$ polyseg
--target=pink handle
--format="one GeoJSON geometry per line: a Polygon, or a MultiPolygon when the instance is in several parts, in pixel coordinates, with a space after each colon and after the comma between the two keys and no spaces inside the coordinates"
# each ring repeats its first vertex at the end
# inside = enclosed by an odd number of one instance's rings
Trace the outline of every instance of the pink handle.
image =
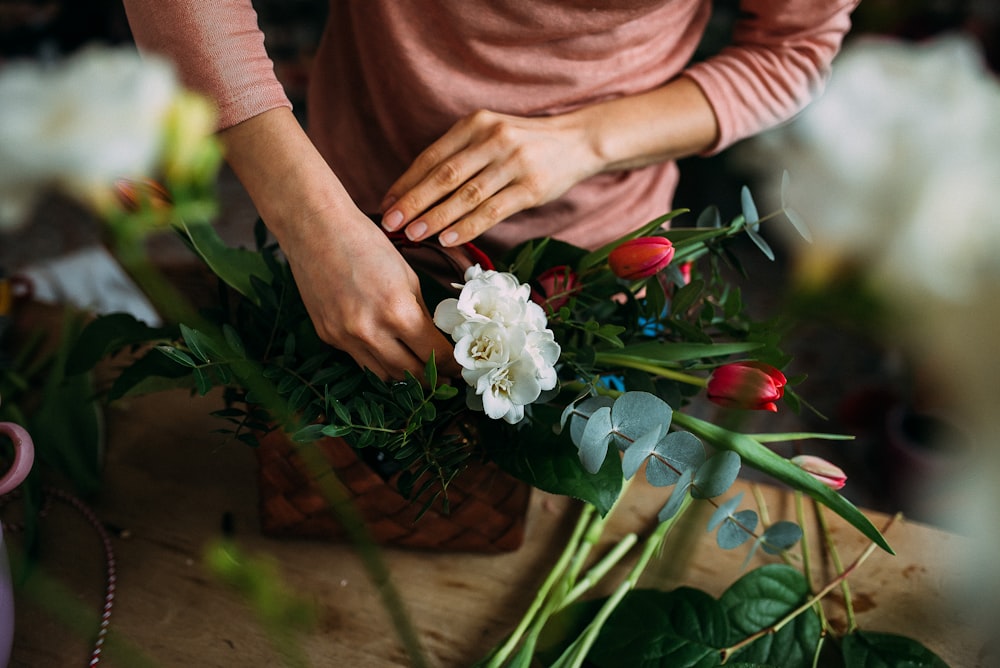
{"type": "Polygon", "coordinates": [[[30,471],[34,460],[34,451],[33,442],[27,431],[17,424],[9,422],[0,422],[0,433],[9,437],[13,443],[15,452],[13,465],[0,480],[0,495],[7,494],[23,482],[30,471]]]}

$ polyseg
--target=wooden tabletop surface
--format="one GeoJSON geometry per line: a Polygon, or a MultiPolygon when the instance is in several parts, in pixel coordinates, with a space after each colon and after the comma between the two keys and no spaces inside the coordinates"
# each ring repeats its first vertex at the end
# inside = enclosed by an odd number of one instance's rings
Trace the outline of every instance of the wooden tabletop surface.
{"type": "MultiPolygon", "coordinates": [[[[316,610],[315,623],[296,638],[297,646],[312,666],[404,666],[410,663],[359,557],[350,545],[314,541],[269,539],[259,534],[256,514],[255,459],[249,447],[211,432],[221,424],[208,413],[222,404],[217,396],[194,398],[172,392],[124,402],[108,410],[105,486],[92,508],[112,531],[118,578],[108,640],[100,666],[284,666],[283,654],[242,599],[205,567],[204,550],[228,530],[242,552],[269,560],[286,585],[316,610]]],[[[504,636],[522,615],[572,525],[576,506],[568,500],[537,492],[533,493],[524,547],[502,555],[450,554],[391,549],[382,552],[431,665],[467,667],[504,636]]],[[[898,555],[876,551],[850,579],[860,627],[916,637],[954,667],[978,666],[983,645],[967,619],[953,613],[950,594],[957,558],[968,544],[961,537],[902,519],[893,524],[886,535],[898,555]]],[[[105,556],[97,533],[72,506],[57,503],[42,524],[42,556],[17,598],[18,617],[12,666],[64,668],[87,665],[104,595],[105,556]]],[[[684,584],[718,595],[743,572],[744,550],[723,552],[704,529],[705,510],[692,529],[670,540],[662,556],[649,566],[642,585],[669,588],[684,584]]],[[[663,503],[663,492],[638,483],[616,511],[608,533],[613,536],[642,527],[663,503]]],[[[829,516],[843,561],[851,562],[867,545],[857,532],[829,516]]],[[[794,518],[793,498],[785,490],[762,486],[771,519],[794,518]]],[[[833,596],[826,607],[832,620],[844,620],[844,606],[833,596]]],[[[872,512],[874,524],[881,527],[889,518],[872,512]]]]}

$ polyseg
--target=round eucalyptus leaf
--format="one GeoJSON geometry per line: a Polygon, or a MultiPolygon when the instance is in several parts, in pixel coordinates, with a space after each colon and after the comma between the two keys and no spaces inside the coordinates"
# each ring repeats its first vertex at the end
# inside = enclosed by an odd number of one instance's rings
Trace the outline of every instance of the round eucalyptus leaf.
{"type": "Polygon", "coordinates": [[[729,449],[717,452],[698,468],[693,481],[692,495],[696,498],[712,498],[720,495],[730,488],[737,478],[741,465],[740,456],[729,449]]]}
{"type": "Polygon", "coordinates": [[[689,469],[682,474],[675,485],[667,502],[658,514],[658,520],[662,523],[672,518],[677,513],[684,501],[691,485],[692,471],[689,469]]]}
{"type": "Polygon", "coordinates": [[[589,418],[597,409],[604,407],[610,407],[614,402],[613,398],[602,396],[588,398],[576,405],[572,413],[570,420],[570,436],[573,443],[579,447],[582,439],[583,433],[589,418]]]}
{"type": "Polygon", "coordinates": [[[677,470],[698,469],[706,462],[705,449],[700,439],[689,432],[678,431],[670,433],[661,438],[654,450],[656,456],[671,464],[677,470]]]}
{"type": "Polygon", "coordinates": [[[745,509],[727,517],[718,529],[717,536],[717,543],[721,549],[734,549],[753,537],[753,532],[756,528],[758,521],[758,516],[756,512],[749,509],[745,509]]]}
{"type": "Polygon", "coordinates": [[[655,395],[647,392],[632,391],[620,395],[615,401],[611,410],[611,418],[614,430],[630,441],[634,441],[651,431],[656,427],[668,428],[672,419],[672,409],[667,403],[655,395]]]}
{"type": "Polygon", "coordinates": [[[744,218],[748,226],[753,226],[759,223],[759,214],[751,193],[747,186],[743,186],[741,190],[741,207],[744,218]]]}
{"type": "Polygon", "coordinates": [[[607,455],[607,450],[612,438],[611,409],[605,406],[597,409],[589,418],[583,431],[578,447],[580,459],[585,470],[593,475],[599,471],[607,455]]]}
{"type": "Polygon", "coordinates": [[[766,529],[763,534],[761,543],[761,547],[767,554],[777,554],[792,547],[802,538],[803,533],[798,524],[785,520],[774,523],[766,529]]]}
{"type": "Polygon", "coordinates": [[[707,531],[712,531],[723,521],[728,517],[732,515],[742,499],[744,493],[740,493],[719,505],[710,518],[707,527],[707,531]]]}
{"type": "Polygon", "coordinates": [[[628,446],[623,456],[622,461],[623,473],[626,479],[630,479],[636,473],[659,442],[664,428],[660,425],[655,425],[652,430],[643,435],[628,446]]]}

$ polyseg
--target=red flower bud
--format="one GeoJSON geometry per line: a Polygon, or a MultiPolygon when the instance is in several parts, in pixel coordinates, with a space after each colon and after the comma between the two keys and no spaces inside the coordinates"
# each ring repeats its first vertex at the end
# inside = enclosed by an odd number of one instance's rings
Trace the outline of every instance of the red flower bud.
{"type": "Polygon", "coordinates": [[[556,311],[568,302],[570,297],[581,290],[582,285],[577,275],[567,265],[561,265],[545,270],[535,279],[540,291],[532,291],[532,300],[552,310],[556,311]]]}
{"type": "Polygon", "coordinates": [[[157,211],[168,209],[171,205],[171,196],[164,186],[151,179],[141,179],[137,180],[121,178],[117,180],[114,184],[119,203],[125,211],[132,213],[139,211],[144,206],[148,206],[157,211]]]}
{"type": "Polygon", "coordinates": [[[642,237],[623,242],[609,253],[608,261],[611,269],[616,276],[628,280],[635,280],[651,276],[665,268],[670,262],[674,254],[674,248],[669,239],[657,236],[642,237]]]}
{"type": "Polygon", "coordinates": [[[783,396],[786,377],[777,369],[761,362],[747,361],[722,365],[714,370],[708,381],[707,394],[709,400],[721,406],[759,410],[777,411],[776,401],[783,396]]]}
{"type": "Polygon", "coordinates": [[[821,482],[832,489],[837,490],[843,488],[847,480],[846,474],[838,467],[824,459],[811,455],[799,455],[791,458],[792,462],[821,482]]]}

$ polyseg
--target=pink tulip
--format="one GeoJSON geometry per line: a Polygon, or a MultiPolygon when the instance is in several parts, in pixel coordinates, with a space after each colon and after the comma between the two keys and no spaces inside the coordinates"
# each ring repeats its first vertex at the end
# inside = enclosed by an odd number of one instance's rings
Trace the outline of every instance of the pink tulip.
{"type": "Polygon", "coordinates": [[[532,291],[532,300],[552,310],[556,311],[568,302],[570,297],[580,291],[582,285],[577,275],[566,264],[546,269],[535,279],[540,291],[532,291]]]}
{"type": "Polygon", "coordinates": [[[714,370],[708,381],[707,394],[709,400],[721,406],[759,410],[777,411],[776,401],[783,397],[786,378],[778,369],[764,363],[753,361],[745,361],[722,365],[714,370]]]}
{"type": "Polygon", "coordinates": [[[628,280],[635,280],[652,276],[666,267],[674,256],[674,248],[670,240],[663,237],[654,236],[652,237],[642,237],[623,242],[609,253],[608,261],[611,269],[616,276],[628,280]]]}
{"type": "Polygon", "coordinates": [[[791,458],[792,462],[831,489],[836,490],[843,488],[847,481],[847,477],[843,470],[824,459],[813,455],[798,455],[791,458]]]}

